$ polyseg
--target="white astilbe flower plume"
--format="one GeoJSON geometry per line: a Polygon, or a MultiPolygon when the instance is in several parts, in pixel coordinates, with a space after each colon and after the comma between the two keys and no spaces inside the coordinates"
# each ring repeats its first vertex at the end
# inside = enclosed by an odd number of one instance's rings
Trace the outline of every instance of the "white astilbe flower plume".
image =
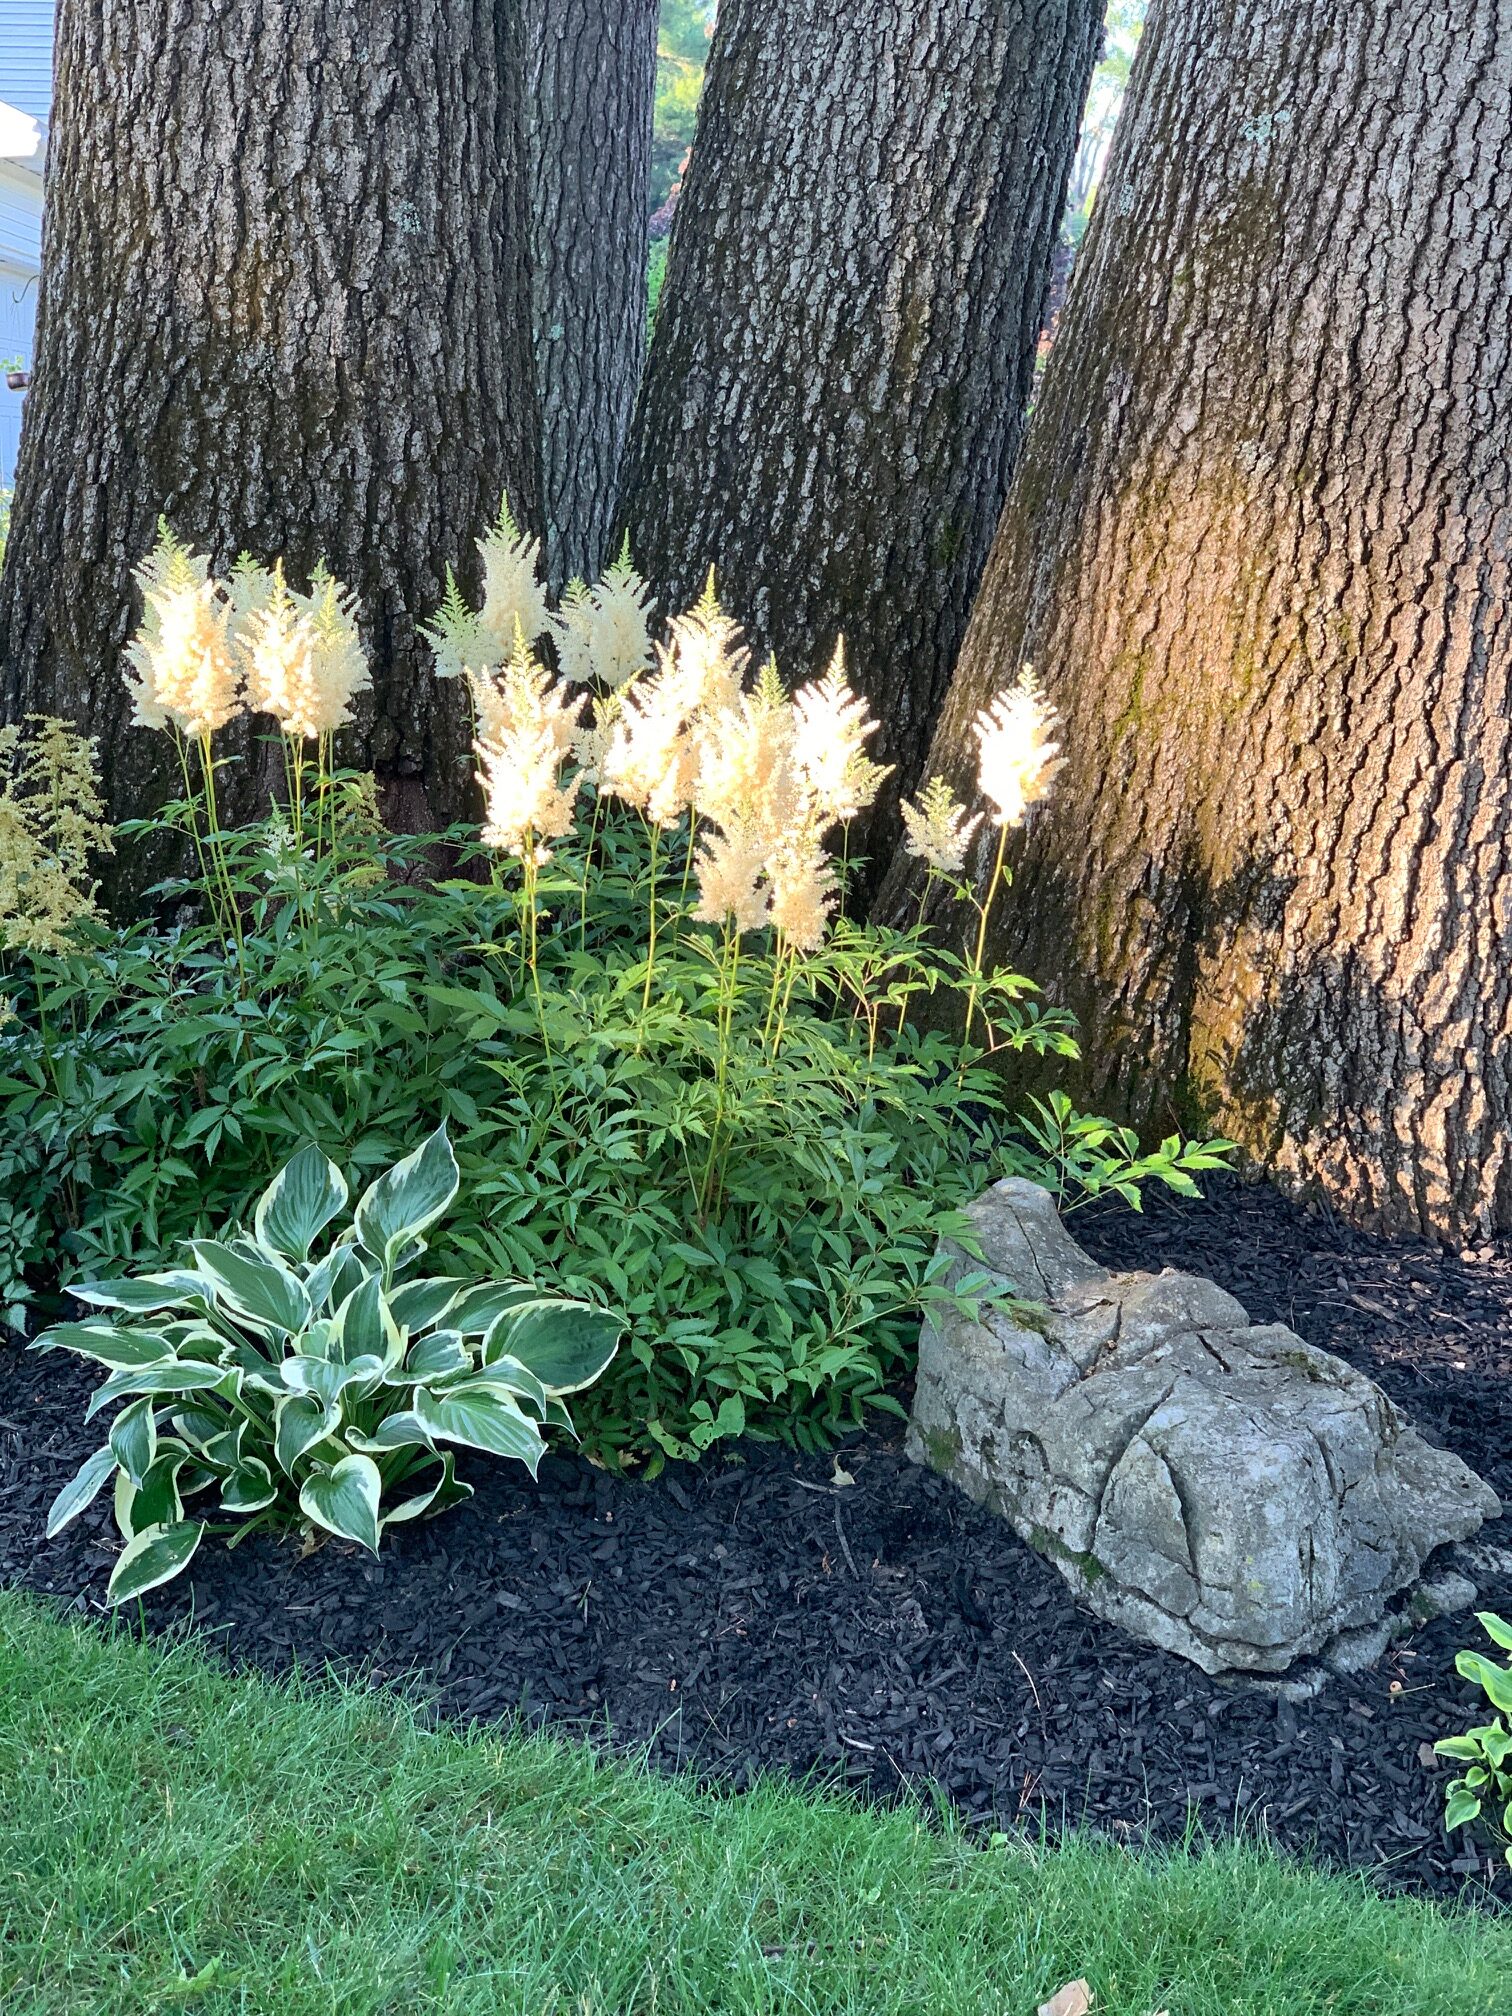
{"type": "MultiPolygon", "coordinates": [[[[531,654],[525,639],[518,632],[515,652],[491,684],[493,697],[479,708],[479,733],[475,748],[485,802],[484,843],[522,859],[529,852],[538,864],[550,857],[542,842],[562,837],[571,830],[579,780],[576,772],[564,783],[560,772],[572,748],[581,705],[531,654]]],[[[479,675],[473,675],[475,694],[479,688],[479,675]]]]}
{"type": "Polygon", "coordinates": [[[703,595],[694,607],[669,623],[670,644],[658,651],[664,677],[675,682],[680,704],[687,717],[720,713],[738,705],[750,659],[739,626],[726,614],[717,596],[712,568],[703,595]]]}
{"type": "Polygon", "coordinates": [[[865,754],[864,743],[877,729],[865,702],[853,692],[845,677],[844,639],[838,642],[826,677],[799,690],[792,701],[795,713],[795,757],[810,796],[813,812],[822,827],[851,820],[872,801],[889,770],[876,764],[865,754]]]}
{"type": "Polygon", "coordinates": [[[979,750],[978,777],[981,793],[997,808],[993,822],[1006,827],[1020,824],[1030,806],[1044,797],[1064,761],[1058,754],[1059,745],[1052,738],[1058,724],[1058,714],[1039,689],[1030,666],[1024,666],[1017,682],[976,715],[973,727],[979,750]]]}
{"type": "Polygon", "coordinates": [[[574,683],[597,684],[606,693],[625,687],[653,664],[649,619],[652,606],[647,585],[629,562],[628,541],[624,552],[592,590],[582,581],[569,584],[560,613],[551,620],[561,675],[574,683]]]}
{"type": "Polygon", "coordinates": [[[762,838],[737,821],[725,829],[708,834],[695,859],[699,897],[693,913],[696,920],[722,925],[731,924],[737,935],[761,929],[770,921],[769,895],[765,885],[766,849],[762,838]]]}
{"type": "Polygon", "coordinates": [[[134,723],[159,729],[172,725],[189,740],[208,738],[242,711],[243,705],[231,634],[232,608],[220,583],[210,577],[208,561],[173,538],[165,523],[160,523],[158,545],[134,573],[144,600],[144,618],[127,651],[126,682],[132,698],[134,723]]]}
{"type": "Polygon", "coordinates": [[[931,776],[916,804],[905,800],[900,808],[906,832],[905,852],[926,862],[932,868],[944,874],[959,874],[964,868],[967,848],[984,814],[969,815],[942,775],[931,776]]]}
{"type": "Polygon", "coordinates": [[[266,592],[244,571],[241,582],[246,610],[236,632],[245,657],[248,703],[252,710],[272,714],[285,734],[298,739],[317,739],[350,722],[352,697],[372,683],[355,622],[353,597],[322,568],[317,568],[309,596],[288,589],[281,561],[274,566],[266,592]]]}
{"type": "Polygon", "coordinates": [[[791,949],[808,954],[821,948],[836,897],[837,876],[821,844],[815,839],[781,851],[768,863],[771,922],[791,949]]]}
{"type": "Polygon", "coordinates": [[[437,676],[450,677],[502,666],[513,652],[517,630],[531,646],[553,626],[544,587],[539,577],[540,540],[524,538],[512,517],[506,497],[495,525],[477,542],[484,569],[483,603],[477,612],[470,609],[448,567],[446,595],[435,617],[420,629],[433,651],[437,676]]]}

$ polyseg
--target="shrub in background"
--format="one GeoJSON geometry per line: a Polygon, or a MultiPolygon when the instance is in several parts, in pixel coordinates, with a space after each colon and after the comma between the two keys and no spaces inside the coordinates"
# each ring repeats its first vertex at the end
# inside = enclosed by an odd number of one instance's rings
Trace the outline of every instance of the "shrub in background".
{"type": "Polygon", "coordinates": [[[314,1246],[348,1204],[342,1173],[314,1146],[300,1150],[257,1202],[252,1235],[192,1242],[192,1265],[74,1288],[77,1299],[105,1313],[46,1331],[33,1348],[70,1350],[109,1369],[88,1410],[89,1417],[123,1399],[106,1440],[57,1496],[47,1523],[49,1538],[80,1513],[113,1476],[115,1515],[125,1543],[108,1586],[112,1603],[139,1596],[183,1570],[207,1530],[230,1531],[233,1541],[262,1526],[317,1528],[376,1551],[387,1527],[440,1512],[472,1492],[454,1473],[454,1446],[519,1460],[536,1474],[547,1426],[573,1427],[562,1398],[593,1384],[616,1353],[619,1324],[601,1312],[512,1283],[417,1274],[430,1231],[458,1191],[458,1169],[444,1127],[377,1180],[358,1201],[347,1229],[315,1257],[314,1246]]]}
{"type": "Polygon", "coordinates": [[[49,1164],[25,1191],[65,1272],[171,1246],[237,1217],[299,1142],[309,1138],[356,1178],[393,1158],[420,1120],[449,1123],[467,1188],[439,1255],[444,1269],[526,1278],[622,1317],[627,1346],[593,1396],[585,1430],[606,1457],[689,1455],[743,1430],[813,1443],[860,1420],[907,1364],[922,1308],[941,1295],[936,1240],[967,1230],[959,1209],[998,1174],[1029,1174],[1073,1195],[1157,1177],[1181,1189],[1221,1157],[1221,1144],[1166,1141],[1155,1153],[1056,1096],[1018,1112],[1003,1062],[1019,1051],[1074,1055],[1071,1027],[1020,976],[983,969],[988,915],[1003,885],[1003,838],[1054,778],[1054,719],[1029,678],[1013,682],[978,722],[983,784],[1000,832],[981,893],[964,871],[976,827],[938,779],[908,811],[909,845],[980,919],[972,957],[843,917],[846,830],[882,775],[865,753],[872,727],[836,653],[828,675],[790,695],[771,664],[755,670],[712,590],[653,641],[646,591],[627,559],[548,606],[535,546],[504,514],[481,542],[486,591],[475,610],[452,587],[430,630],[440,677],[459,680],[474,711],[483,832],[450,836],[487,877],[405,887],[392,873],[421,846],[383,833],[366,783],[333,769],[330,740],[365,677],[344,592],[327,581],[304,595],[245,562],[224,583],[167,538],[141,576],[147,615],[132,658],[139,716],[178,735],[187,792],[161,815],[193,839],[199,875],[163,895],[185,919],[174,927],[81,925],[73,950],[34,953],[11,976],[18,1020],[4,1036],[3,1097],[49,1164]],[[247,705],[271,714],[285,746],[286,800],[256,827],[226,832],[215,817],[215,734],[247,705]],[[964,1035],[918,1024],[922,996],[957,995],[964,1035]]]}

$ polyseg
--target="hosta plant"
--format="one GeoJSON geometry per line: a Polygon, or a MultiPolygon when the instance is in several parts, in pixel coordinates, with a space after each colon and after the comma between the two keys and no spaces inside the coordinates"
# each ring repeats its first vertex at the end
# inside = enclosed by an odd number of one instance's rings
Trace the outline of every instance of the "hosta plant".
{"type": "MultiPolygon", "coordinates": [[[[1434,1746],[1438,1754],[1463,1762],[1467,1768],[1447,1789],[1445,1820],[1450,1829],[1468,1825],[1483,1817],[1507,1840],[1507,1860],[1512,1864],[1512,1659],[1502,1665],[1478,1651],[1464,1649],[1456,1657],[1458,1673],[1481,1686],[1495,1712],[1492,1720],[1459,1736],[1441,1740],[1434,1746]]],[[[1491,1612],[1479,1612],[1479,1621],[1494,1645],[1512,1654],[1512,1625],[1491,1612]]]]}
{"type": "Polygon", "coordinates": [[[258,1200],[251,1236],[191,1240],[192,1265],[79,1287],[72,1292],[101,1314],[50,1328],[33,1348],[70,1350],[105,1366],[109,1375],[89,1403],[89,1418],[124,1400],[105,1441],[57,1496],[48,1519],[50,1537],[86,1508],[113,1477],[116,1520],[126,1544],[109,1582],[113,1603],[139,1596],[183,1570],[206,1532],[219,1528],[238,1538],[265,1524],[325,1531],[376,1552],[386,1527],[436,1513],[471,1494],[453,1467],[458,1445],[518,1460],[536,1474],[548,1426],[572,1429],[563,1397],[596,1381],[616,1352],[620,1324],[612,1315],[508,1281],[460,1279],[421,1272],[427,1234],[458,1191],[458,1168],[444,1126],[365,1190],[345,1230],[316,1250],[349,1201],[340,1170],[312,1145],[296,1154],[258,1200]]]}

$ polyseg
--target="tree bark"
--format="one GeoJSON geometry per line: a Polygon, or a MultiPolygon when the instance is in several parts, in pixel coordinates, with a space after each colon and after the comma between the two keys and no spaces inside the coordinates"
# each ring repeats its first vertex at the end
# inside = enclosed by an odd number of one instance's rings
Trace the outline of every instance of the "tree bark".
{"type": "Polygon", "coordinates": [[[419,824],[460,809],[470,777],[462,696],[432,680],[415,625],[439,600],[447,560],[467,566],[505,487],[523,518],[539,509],[538,417],[531,360],[521,97],[523,51],[514,6],[490,0],[173,0],[60,0],[36,378],[29,395],[0,600],[0,655],[8,714],[40,709],[73,718],[100,737],[113,813],[139,814],[159,801],[172,757],[161,737],[129,727],[121,651],[140,614],[129,573],[152,544],[158,514],[223,567],[243,547],[303,578],[319,556],[360,595],[376,689],[344,752],[388,780],[399,815],[419,824]]]}
{"type": "Polygon", "coordinates": [[[1101,0],[882,0],[863,8],[824,0],[722,0],[620,511],[638,561],[666,606],[686,604],[717,564],[724,600],[793,683],[823,670],[837,634],[844,631],[853,678],[883,723],[876,753],[897,768],[868,832],[854,837],[886,861],[901,787],[913,784],[956,656],[1017,449],[1072,148],[1101,29],[1101,0]]]}
{"type": "MultiPolygon", "coordinates": [[[[1512,10],[1495,0],[1169,0],[1151,15],[1120,132],[936,743],[935,765],[961,785],[972,776],[971,717],[1022,659],[1034,662],[1063,710],[1068,768],[1026,842],[997,945],[1081,1015],[1090,1088],[1142,1123],[1202,1115],[1294,1190],[1322,1192],[1361,1223],[1466,1238],[1512,1225],[1512,856],[1506,793],[1512,766],[1512,205],[1512,10]]],[[[902,914],[902,871],[883,901],[902,914]]]]}
{"type": "Polygon", "coordinates": [[[608,554],[620,463],[646,353],[648,200],[657,53],[658,0],[527,0],[528,74],[526,101],[532,199],[534,338],[542,417],[545,540],[550,576],[558,588],[573,576],[594,579],[608,554]]]}

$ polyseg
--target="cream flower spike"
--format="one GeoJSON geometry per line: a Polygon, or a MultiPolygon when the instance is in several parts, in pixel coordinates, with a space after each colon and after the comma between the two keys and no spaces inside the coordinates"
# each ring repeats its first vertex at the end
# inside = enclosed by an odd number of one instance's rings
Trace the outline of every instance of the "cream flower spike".
{"type": "Polygon", "coordinates": [[[906,832],[904,852],[925,862],[930,867],[944,874],[960,874],[964,868],[967,848],[984,815],[979,812],[970,816],[942,775],[931,776],[916,804],[905,800],[900,808],[906,832]]]}
{"type": "Polygon", "coordinates": [[[433,652],[437,677],[450,678],[500,667],[513,653],[517,628],[531,646],[554,626],[539,573],[540,541],[523,537],[504,498],[497,521],[478,543],[485,575],[482,607],[475,612],[468,605],[449,566],[446,571],[446,591],[438,612],[419,629],[433,652]]]}
{"type": "Polygon", "coordinates": [[[1025,665],[1017,682],[977,714],[972,727],[979,749],[978,780],[981,792],[996,808],[994,823],[1005,826],[1019,825],[1031,805],[1044,798],[1065,760],[1059,756],[1059,745],[1052,738],[1058,725],[1059,715],[1039,689],[1030,666],[1025,665]]]}
{"type": "Polygon", "coordinates": [[[592,590],[581,580],[568,585],[560,613],[551,620],[561,675],[578,684],[596,683],[606,694],[627,686],[652,666],[654,656],[649,626],[652,604],[647,584],[630,563],[628,538],[624,550],[592,590]]]}
{"type": "Polygon", "coordinates": [[[863,744],[876,732],[878,724],[870,717],[866,702],[854,693],[847,680],[843,638],[839,640],[825,678],[800,689],[793,700],[796,717],[795,756],[812,798],[814,811],[823,826],[849,821],[874,801],[878,789],[890,770],[870,761],[863,744]]]}
{"type": "Polygon", "coordinates": [[[207,738],[244,710],[231,632],[232,609],[220,584],[209,575],[208,561],[175,539],[165,522],[160,521],[158,545],[134,573],[144,601],[144,618],[127,651],[126,683],[133,701],[134,723],[160,729],[171,725],[191,741],[207,738]]]}

